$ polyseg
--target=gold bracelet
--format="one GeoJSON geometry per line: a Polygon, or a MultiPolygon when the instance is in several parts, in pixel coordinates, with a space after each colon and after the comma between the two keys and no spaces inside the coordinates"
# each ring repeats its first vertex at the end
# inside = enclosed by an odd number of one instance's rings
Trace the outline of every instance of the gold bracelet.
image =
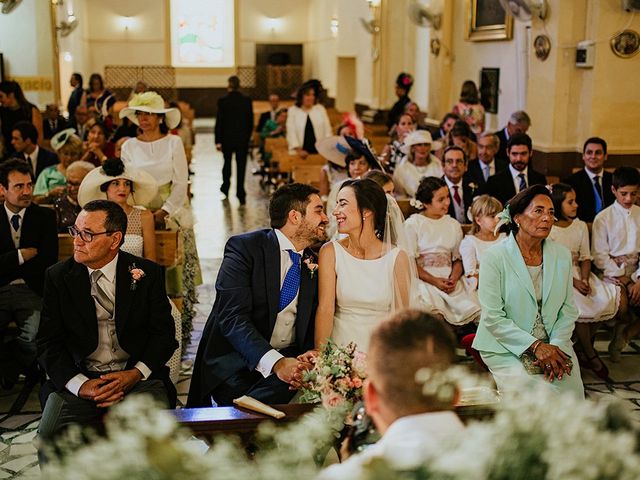
{"type": "Polygon", "coordinates": [[[542,343],[542,341],[541,340],[537,340],[531,348],[532,354],[533,352],[534,356],[537,349],[542,343]]]}

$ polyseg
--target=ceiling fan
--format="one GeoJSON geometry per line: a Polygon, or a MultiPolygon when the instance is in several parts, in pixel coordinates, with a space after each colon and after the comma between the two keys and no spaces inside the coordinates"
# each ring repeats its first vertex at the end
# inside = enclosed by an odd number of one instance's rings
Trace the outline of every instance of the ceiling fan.
{"type": "Polygon", "coordinates": [[[2,6],[1,12],[4,14],[8,14],[23,0],[0,0],[0,2],[2,6]]]}
{"type": "Polygon", "coordinates": [[[516,20],[523,22],[527,22],[531,20],[534,15],[543,21],[546,17],[548,12],[548,5],[546,0],[500,0],[501,5],[507,14],[511,14],[516,20]]]}

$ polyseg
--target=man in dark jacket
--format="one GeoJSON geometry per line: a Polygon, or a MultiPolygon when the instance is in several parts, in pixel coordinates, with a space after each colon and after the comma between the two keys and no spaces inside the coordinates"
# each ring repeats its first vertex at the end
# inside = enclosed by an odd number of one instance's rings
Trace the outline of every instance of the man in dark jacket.
{"type": "Polygon", "coordinates": [[[219,99],[217,107],[217,112],[215,128],[215,138],[216,148],[223,153],[224,160],[223,171],[223,182],[220,190],[224,195],[228,196],[230,185],[232,156],[235,152],[236,164],[236,195],[241,205],[246,203],[246,194],[244,186],[245,171],[250,138],[253,128],[253,112],[251,99],[239,92],[240,80],[235,75],[228,78],[228,94],[219,99]]]}

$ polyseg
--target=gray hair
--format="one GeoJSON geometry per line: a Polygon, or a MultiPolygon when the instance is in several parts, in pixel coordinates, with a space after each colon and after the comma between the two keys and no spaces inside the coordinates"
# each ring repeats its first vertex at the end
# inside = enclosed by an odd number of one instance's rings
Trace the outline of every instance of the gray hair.
{"type": "Polygon", "coordinates": [[[75,161],[68,166],[66,170],[67,174],[82,170],[88,173],[89,172],[95,168],[97,168],[92,163],[85,161],[75,161]]]}
{"type": "Polygon", "coordinates": [[[491,142],[496,149],[500,149],[500,140],[496,134],[494,133],[488,132],[484,132],[477,135],[478,140],[482,138],[488,138],[492,141],[491,142]]]}
{"type": "Polygon", "coordinates": [[[509,123],[514,124],[521,124],[529,126],[531,125],[531,121],[529,115],[524,111],[522,109],[511,114],[510,118],[509,119],[509,123]]]}

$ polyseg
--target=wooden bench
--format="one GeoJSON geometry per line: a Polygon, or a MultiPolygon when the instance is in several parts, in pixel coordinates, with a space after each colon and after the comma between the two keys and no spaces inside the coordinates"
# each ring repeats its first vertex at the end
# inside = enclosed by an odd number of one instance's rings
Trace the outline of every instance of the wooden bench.
{"type": "MultiPolygon", "coordinates": [[[[238,435],[245,445],[249,444],[259,425],[266,421],[272,421],[282,425],[296,420],[310,412],[317,406],[313,404],[285,404],[272,406],[277,409],[284,412],[287,416],[278,420],[269,416],[234,407],[218,407],[183,409],[179,409],[171,411],[179,424],[189,429],[196,436],[211,441],[216,435],[238,435]]],[[[464,423],[491,418],[495,414],[494,405],[475,405],[471,406],[455,406],[455,412],[464,423]]]]}
{"type": "MultiPolygon", "coordinates": [[[[167,267],[172,266],[180,262],[182,257],[182,249],[179,243],[177,231],[162,230],[155,232],[156,244],[156,262],[161,265],[167,267]]],[[[73,238],[68,234],[59,233],[58,236],[59,251],[58,258],[59,261],[65,260],[73,255],[73,238]]]]}
{"type": "Polygon", "coordinates": [[[319,187],[320,181],[321,166],[315,165],[294,165],[292,169],[292,181],[300,183],[309,184],[317,188],[319,187]]]}

